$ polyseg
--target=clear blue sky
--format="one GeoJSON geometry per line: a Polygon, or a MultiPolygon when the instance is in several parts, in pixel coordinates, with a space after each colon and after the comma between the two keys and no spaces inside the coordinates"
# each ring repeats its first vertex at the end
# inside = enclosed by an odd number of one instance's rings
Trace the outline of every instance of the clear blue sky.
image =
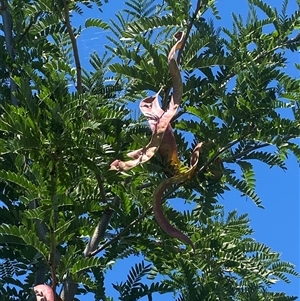
{"type": "MultiPolygon", "coordinates": [[[[299,200],[300,192],[299,187],[300,179],[299,166],[294,158],[290,157],[287,162],[287,167],[289,169],[285,172],[278,168],[269,168],[265,165],[261,163],[256,163],[255,168],[257,179],[257,192],[263,201],[264,209],[257,208],[252,200],[240,196],[239,192],[233,191],[226,193],[220,201],[228,211],[235,209],[241,214],[247,212],[251,220],[251,225],[255,232],[253,236],[256,240],[264,243],[275,251],[280,252],[283,260],[296,264],[299,273],[299,259],[300,223],[299,200]]],[[[104,52],[107,41],[105,37],[107,33],[101,29],[87,28],[82,34],[78,41],[83,68],[89,68],[89,54],[95,51],[101,55],[104,52]]],[[[129,259],[118,262],[108,274],[106,281],[107,296],[114,296],[117,301],[117,295],[111,285],[111,283],[126,281],[127,273],[132,265],[137,262],[141,262],[142,258],[129,258],[129,259]]],[[[231,12],[239,13],[245,16],[248,8],[246,0],[221,1],[217,5],[222,19],[214,24],[226,27],[231,27],[232,23],[231,12]]],[[[112,0],[103,6],[104,13],[101,13],[96,10],[89,10],[82,16],[75,15],[73,19],[73,25],[84,24],[85,19],[89,17],[100,18],[106,21],[113,17],[116,12],[124,6],[124,1],[118,0],[112,0]]],[[[299,279],[292,277],[292,284],[287,284],[280,282],[273,288],[277,291],[283,291],[291,295],[299,296],[299,279]]],[[[288,58],[289,64],[287,70],[292,76],[299,76],[291,67],[295,62],[299,62],[299,54],[288,52],[288,58]]],[[[172,296],[164,295],[158,295],[154,297],[156,301],[162,300],[166,301],[173,300],[172,296]]],[[[281,7],[283,0],[268,0],[267,3],[273,6],[281,7]]],[[[297,8],[296,0],[290,0],[288,12],[291,13],[297,8]]],[[[81,296],[81,300],[91,300],[91,296],[81,296]]],[[[173,203],[171,204],[177,209],[181,209],[180,205],[173,203]]]]}

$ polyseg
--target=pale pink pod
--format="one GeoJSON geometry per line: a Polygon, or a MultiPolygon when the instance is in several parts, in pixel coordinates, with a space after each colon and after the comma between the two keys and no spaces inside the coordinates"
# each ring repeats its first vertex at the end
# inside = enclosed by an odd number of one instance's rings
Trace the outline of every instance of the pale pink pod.
{"type": "Polygon", "coordinates": [[[36,296],[36,300],[39,301],[55,301],[54,297],[54,293],[52,288],[49,285],[41,284],[34,287],[34,292],[36,296]]]}

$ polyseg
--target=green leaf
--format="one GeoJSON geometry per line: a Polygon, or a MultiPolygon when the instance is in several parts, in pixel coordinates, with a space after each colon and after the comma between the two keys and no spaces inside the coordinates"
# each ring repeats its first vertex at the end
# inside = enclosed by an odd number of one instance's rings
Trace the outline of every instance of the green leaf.
{"type": "Polygon", "coordinates": [[[25,176],[15,173],[10,171],[0,170],[0,178],[6,181],[11,182],[27,190],[31,195],[35,194],[38,195],[38,189],[31,181],[27,180],[25,176]]]}
{"type": "Polygon", "coordinates": [[[104,29],[108,29],[109,27],[109,25],[101,20],[101,19],[92,18],[88,18],[85,22],[85,26],[86,28],[91,27],[98,27],[104,29]]]}
{"type": "Polygon", "coordinates": [[[44,256],[44,258],[47,259],[50,252],[49,248],[42,242],[39,239],[36,234],[32,231],[28,229],[23,226],[18,226],[20,227],[9,225],[0,225],[0,244],[12,244],[12,245],[16,244],[27,245],[31,246],[44,256]],[[16,239],[11,239],[10,237],[14,237],[16,239]]]}
{"type": "Polygon", "coordinates": [[[255,202],[258,207],[263,208],[263,207],[261,204],[262,202],[260,198],[246,181],[237,179],[237,178],[228,174],[225,174],[226,178],[229,184],[235,188],[240,191],[244,194],[248,196],[255,202]]]}
{"type": "Polygon", "coordinates": [[[95,267],[99,267],[97,268],[103,267],[103,262],[100,258],[96,257],[91,257],[89,258],[78,258],[72,268],[72,274],[77,274],[90,268],[95,267]]]}

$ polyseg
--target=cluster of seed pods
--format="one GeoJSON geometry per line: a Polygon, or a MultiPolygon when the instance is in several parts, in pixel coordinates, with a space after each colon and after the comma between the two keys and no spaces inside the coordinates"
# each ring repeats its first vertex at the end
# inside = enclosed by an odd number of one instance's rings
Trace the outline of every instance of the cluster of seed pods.
{"type": "Polygon", "coordinates": [[[199,155],[202,149],[202,143],[198,144],[193,151],[190,162],[190,167],[185,169],[180,169],[181,164],[178,155],[177,147],[172,127],[170,123],[177,111],[181,102],[183,90],[182,80],[176,57],[176,51],[181,48],[184,37],[184,32],[178,32],[175,36],[177,41],[170,51],[168,57],[168,65],[170,74],[172,79],[173,93],[168,107],[165,111],[161,107],[158,99],[159,93],[144,99],[140,102],[140,109],[142,113],[147,119],[151,129],[152,135],[149,143],[144,147],[126,154],[132,159],[127,161],[116,160],[111,163],[110,170],[125,171],[130,169],[149,160],[158,152],[164,160],[170,164],[174,172],[173,176],[162,181],[155,190],[153,194],[153,209],[156,220],[162,229],[171,236],[178,239],[191,246],[195,252],[195,248],[190,238],[177,229],[172,226],[163,214],[162,197],[165,190],[172,185],[184,183],[191,178],[195,171],[198,161],[199,155]]]}

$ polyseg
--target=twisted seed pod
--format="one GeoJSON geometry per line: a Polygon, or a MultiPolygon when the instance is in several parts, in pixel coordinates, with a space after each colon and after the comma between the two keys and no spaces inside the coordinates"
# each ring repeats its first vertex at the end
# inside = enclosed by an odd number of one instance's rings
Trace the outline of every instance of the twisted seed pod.
{"type": "Polygon", "coordinates": [[[168,57],[168,65],[172,80],[173,92],[168,108],[165,112],[160,106],[158,100],[159,92],[153,96],[148,97],[142,100],[140,104],[140,110],[147,119],[152,131],[151,141],[145,147],[131,152],[127,155],[133,160],[124,161],[116,160],[111,164],[111,170],[126,171],[140,164],[144,163],[153,157],[158,150],[162,156],[173,168],[174,176],[166,179],[161,182],[155,190],[153,196],[153,205],[154,215],[157,222],[164,231],[171,236],[178,239],[191,246],[195,253],[195,248],[193,242],[183,233],[171,225],[164,215],[162,204],[162,197],[166,189],[173,184],[182,184],[191,178],[194,173],[197,166],[199,155],[202,149],[202,143],[198,144],[193,151],[191,159],[191,165],[189,169],[184,171],[180,171],[180,162],[178,155],[177,147],[173,131],[170,123],[176,112],[181,102],[183,90],[182,80],[176,59],[176,51],[182,47],[182,42],[184,38],[183,32],[178,32],[175,36],[177,41],[170,51],[168,57]]]}

